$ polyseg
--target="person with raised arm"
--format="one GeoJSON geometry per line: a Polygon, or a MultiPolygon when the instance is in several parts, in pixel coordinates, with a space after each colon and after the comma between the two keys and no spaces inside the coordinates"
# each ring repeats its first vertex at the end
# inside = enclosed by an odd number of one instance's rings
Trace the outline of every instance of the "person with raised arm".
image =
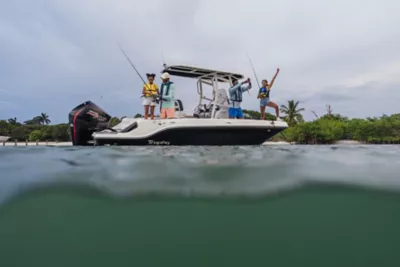
{"type": "Polygon", "coordinates": [[[251,89],[252,85],[251,84],[250,78],[246,79],[248,80],[242,82],[238,82],[238,80],[234,79],[232,81],[232,86],[229,90],[231,105],[229,109],[229,118],[232,119],[236,118],[239,119],[243,119],[244,116],[241,108],[242,96],[243,92],[245,92],[251,89]]]}
{"type": "Polygon", "coordinates": [[[276,117],[277,121],[281,121],[280,117],[279,116],[279,108],[277,104],[272,101],[270,101],[270,91],[273,85],[276,78],[280,71],[279,67],[276,73],[272,79],[270,84],[266,79],[262,80],[262,86],[259,90],[259,92],[257,98],[260,99],[260,106],[261,120],[265,120],[265,110],[267,106],[275,109],[276,117]]]}

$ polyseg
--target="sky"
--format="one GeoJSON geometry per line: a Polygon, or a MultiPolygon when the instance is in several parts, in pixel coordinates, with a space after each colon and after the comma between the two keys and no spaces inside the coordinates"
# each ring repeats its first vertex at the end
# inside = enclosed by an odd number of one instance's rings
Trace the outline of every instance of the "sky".
{"type": "MultiPolygon", "coordinates": [[[[400,101],[400,15],[400,2],[395,0],[305,0],[301,1],[289,0],[272,1],[266,0],[149,0],[145,1],[129,0],[110,1],[104,0],[0,0],[0,120],[16,117],[20,121],[25,121],[43,112],[48,114],[53,123],[68,122],[68,112],[84,101],[91,100],[113,116],[132,116],[143,111],[140,95],[143,83],[123,56],[117,44],[121,44],[144,78],[146,72],[155,72],[158,84],[163,62],[169,65],[182,64],[241,73],[253,80],[254,87],[250,94],[244,94],[243,108],[258,110],[257,87],[248,55],[253,62],[258,78],[271,80],[277,68],[281,70],[271,91],[271,100],[279,105],[286,104],[288,100],[300,101],[299,106],[305,108],[304,117],[309,120],[314,119],[313,111],[319,115],[326,113],[326,105],[330,104],[334,112],[350,117],[367,117],[400,112],[397,105],[400,101]]],[[[191,114],[199,100],[196,89],[196,80],[172,77],[172,81],[176,84],[176,97],[183,101],[185,113],[191,114]]]]}

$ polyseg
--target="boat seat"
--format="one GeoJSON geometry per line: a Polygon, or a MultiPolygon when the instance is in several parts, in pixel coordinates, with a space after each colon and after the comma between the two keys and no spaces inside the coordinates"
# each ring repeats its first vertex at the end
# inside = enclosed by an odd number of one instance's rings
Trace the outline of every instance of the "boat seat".
{"type": "Polygon", "coordinates": [[[138,124],[137,126],[137,122],[133,122],[132,124],[127,127],[126,127],[120,131],[122,132],[120,133],[124,133],[129,132],[136,128],[137,128],[138,124]]]}
{"type": "Polygon", "coordinates": [[[214,105],[216,106],[216,117],[221,117],[218,115],[218,111],[225,112],[229,107],[229,98],[226,89],[221,88],[216,91],[216,93],[213,93],[214,99],[208,104],[200,104],[195,108],[194,112],[193,117],[198,118],[211,118],[214,105]],[[218,97],[217,102],[215,96],[217,96],[218,97]]]}
{"type": "Polygon", "coordinates": [[[116,129],[115,129],[117,132],[122,133],[126,133],[131,131],[136,128],[137,128],[138,125],[136,121],[133,122],[125,127],[121,129],[122,128],[116,129]]]}
{"type": "Polygon", "coordinates": [[[175,111],[183,111],[184,109],[182,101],[178,99],[176,99],[175,102],[175,111]]]}
{"type": "Polygon", "coordinates": [[[210,112],[208,111],[207,110],[207,105],[205,104],[200,104],[195,108],[193,116],[195,118],[205,118],[208,116],[205,114],[210,112]]]}
{"type": "MultiPolygon", "coordinates": [[[[211,112],[212,114],[214,104],[212,103],[211,103],[207,105],[205,104],[201,104],[197,106],[194,112],[193,117],[198,118],[211,118],[211,112]]],[[[220,107],[218,106],[216,106],[216,111],[219,111],[220,109],[220,107]]]]}
{"type": "MultiPolygon", "coordinates": [[[[210,103],[207,107],[206,112],[212,112],[213,111],[214,103],[210,103]]],[[[216,111],[220,110],[220,106],[218,105],[216,105],[216,111]]]]}
{"type": "Polygon", "coordinates": [[[226,89],[218,89],[217,93],[218,97],[216,104],[219,106],[229,106],[229,98],[226,89]]]}

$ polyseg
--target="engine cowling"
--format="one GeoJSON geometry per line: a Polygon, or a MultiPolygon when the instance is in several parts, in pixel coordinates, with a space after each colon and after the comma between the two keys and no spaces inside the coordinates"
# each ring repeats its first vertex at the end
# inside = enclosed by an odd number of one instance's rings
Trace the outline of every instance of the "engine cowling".
{"type": "Polygon", "coordinates": [[[91,101],[87,101],[79,105],[72,110],[69,114],[69,119],[72,142],[74,146],[81,146],[90,145],[90,141],[92,141],[92,134],[96,131],[100,131],[106,129],[111,119],[111,116],[98,106],[91,101]]]}

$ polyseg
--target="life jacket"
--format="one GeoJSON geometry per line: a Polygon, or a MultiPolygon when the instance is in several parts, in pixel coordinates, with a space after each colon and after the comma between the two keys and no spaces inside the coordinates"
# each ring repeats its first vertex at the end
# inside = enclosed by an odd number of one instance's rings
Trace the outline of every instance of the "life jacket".
{"type": "Polygon", "coordinates": [[[259,91],[261,98],[269,98],[269,93],[270,93],[268,89],[265,87],[261,87],[259,91]]]}
{"type": "Polygon", "coordinates": [[[160,93],[161,96],[164,96],[163,91],[164,93],[164,87],[166,87],[166,92],[165,96],[168,96],[169,94],[170,85],[174,83],[171,82],[169,80],[166,84],[162,83],[160,93]]]}
{"type": "Polygon", "coordinates": [[[165,92],[165,96],[168,96],[169,92],[169,88],[173,82],[167,82],[165,85],[164,83],[162,84],[161,85],[160,95],[163,96],[164,94],[164,87],[167,87],[167,91],[165,92]]]}
{"type": "Polygon", "coordinates": [[[238,91],[237,89],[231,96],[230,100],[236,102],[242,102],[242,92],[240,87],[238,91]]]}
{"type": "Polygon", "coordinates": [[[145,92],[144,96],[146,97],[150,97],[157,94],[158,87],[157,86],[154,82],[153,84],[146,83],[144,86],[145,92]]]}

